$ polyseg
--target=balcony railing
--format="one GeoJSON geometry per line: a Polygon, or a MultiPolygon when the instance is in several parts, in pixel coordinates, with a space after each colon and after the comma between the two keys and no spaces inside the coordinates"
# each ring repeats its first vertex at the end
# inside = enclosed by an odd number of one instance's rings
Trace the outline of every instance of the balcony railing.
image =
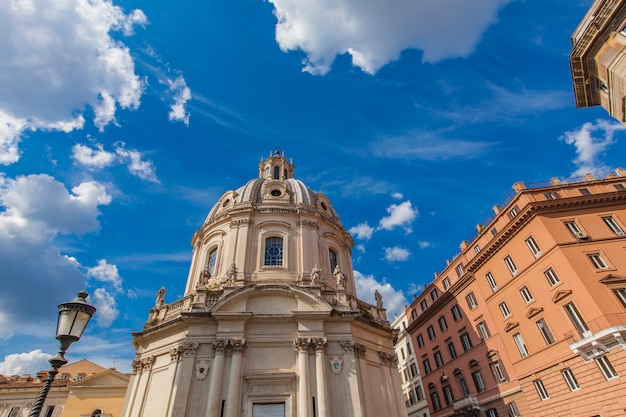
{"type": "Polygon", "coordinates": [[[588,330],[583,332],[578,331],[574,331],[564,334],[565,338],[573,352],[581,355],[587,361],[596,356],[606,353],[611,349],[620,346],[626,350],[626,313],[616,313],[599,317],[587,323],[588,330]]]}
{"type": "Polygon", "coordinates": [[[469,395],[459,400],[454,402],[453,405],[455,411],[471,409],[474,410],[480,410],[480,406],[476,395],[469,395]]]}

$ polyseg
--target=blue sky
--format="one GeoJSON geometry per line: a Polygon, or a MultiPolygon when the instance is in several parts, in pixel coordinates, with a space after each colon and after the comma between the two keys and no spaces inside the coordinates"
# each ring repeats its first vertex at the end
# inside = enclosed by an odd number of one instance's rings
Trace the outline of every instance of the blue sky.
{"type": "Polygon", "coordinates": [[[626,167],[624,130],[600,108],[575,109],[569,70],[570,36],[592,1],[404,0],[255,0],[188,2],[122,0],[11,0],[0,5],[0,226],[0,374],[34,372],[48,367],[47,358],[58,349],[54,336],[57,303],[70,300],[84,287],[99,310],[82,340],[69,349],[69,360],[87,359],[128,372],[134,355],[130,332],[141,330],[160,286],[167,287],[166,303],[182,297],[191,255],[190,238],[219,196],[258,175],[258,161],[278,147],[296,164],[295,175],[315,191],[328,195],[354,240],[353,261],[360,297],[373,303],[374,288],[381,290],[392,316],[459,251],[459,246],[508,194],[513,183],[576,178],[588,172],[603,176],[616,167],[626,167]]]}

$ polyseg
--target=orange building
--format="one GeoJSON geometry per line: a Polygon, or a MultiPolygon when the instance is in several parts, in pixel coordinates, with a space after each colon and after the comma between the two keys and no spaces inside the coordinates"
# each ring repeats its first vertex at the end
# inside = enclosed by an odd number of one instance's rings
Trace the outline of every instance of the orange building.
{"type": "Polygon", "coordinates": [[[617,174],[598,181],[588,174],[583,181],[565,184],[554,178],[550,183],[528,188],[522,183],[515,184],[513,193],[499,206],[494,207],[494,213],[468,242],[461,243],[461,251],[410,306],[406,313],[411,319],[408,329],[414,344],[432,416],[568,416],[597,417],[622,416],[626,414],[626,229],[626,170],[618,169],[617,174]]]}

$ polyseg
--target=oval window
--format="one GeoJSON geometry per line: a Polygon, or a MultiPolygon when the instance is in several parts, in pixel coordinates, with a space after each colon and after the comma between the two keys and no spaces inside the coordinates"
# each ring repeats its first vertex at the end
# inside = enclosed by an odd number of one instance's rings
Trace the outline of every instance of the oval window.
{"type": "Polygon", "coordinates": [[[280,194],[282,194],[280,190],[276,189],[272,190],[271,190],[270,194],[275,197],[278,197],[282,195],[280,194]]]}

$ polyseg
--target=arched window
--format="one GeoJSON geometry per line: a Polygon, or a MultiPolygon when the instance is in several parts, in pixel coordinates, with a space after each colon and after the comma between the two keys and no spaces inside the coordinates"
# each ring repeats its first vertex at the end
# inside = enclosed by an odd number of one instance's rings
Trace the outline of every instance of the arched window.
{"type": "Polygon", "coordinates": [[[280,167],[276,166],[275,165],[274,170],[273,179],[280,179],[280,167]]]}
{"type": "Polygon", "coordinates": [[[90,417],[101,417],[101,416],[103,413],[102,409],[96,409],[91,413],[90,417]]]}
{"type": "Polygon", "coordinates": [[[329,250],[330,269],[332,273],[334,270],[338,263],[337,256],[336,252],[334,250],[330,249],[329,250]]]}
{"type": "Polygon", "coordinates": [[[269,266],[283,266],[283,237],[268,237],[265,242],[265,250],[264,265],[269,266]]]}
{"type": "Polygon", "coordinates": [[[210,251],[207,262],[207,268],[211,276],[213,276],[215,272],[216,263],[217,255],[217,248],[215,248],[210,251]]]}

